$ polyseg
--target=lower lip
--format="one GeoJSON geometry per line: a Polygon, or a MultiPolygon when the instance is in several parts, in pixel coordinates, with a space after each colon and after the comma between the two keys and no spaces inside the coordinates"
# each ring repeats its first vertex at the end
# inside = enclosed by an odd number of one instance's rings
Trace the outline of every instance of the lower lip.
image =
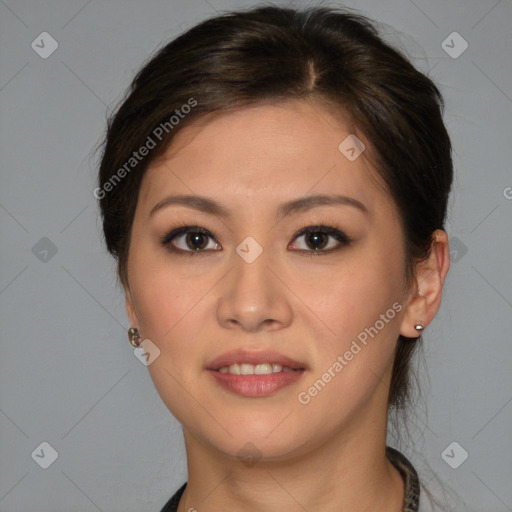
{"type": "Polygon", "coordinates": [[[226,373],[222,373],[212,370],[207,370],[224,389],[239,395],[250,397],[262,397],[270,395],[279,390],[297,381],[303,374],[305,370],[299,370],[291,372],[278,372],[266,375],[237,375],[226,373]]]}

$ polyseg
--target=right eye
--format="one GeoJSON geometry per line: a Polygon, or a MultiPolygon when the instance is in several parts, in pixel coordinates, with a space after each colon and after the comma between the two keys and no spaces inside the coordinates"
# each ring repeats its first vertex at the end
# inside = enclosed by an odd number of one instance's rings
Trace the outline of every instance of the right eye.
{"type": "Polygon", "coordinates": [[[190,256],[204,252],[218,249],[219,245],[215,240],[215,237],[207,230],[196,225],[197,226],[182,226],[172,230],[161,238],[161,244],[174,253],[179,254],[189,253],[190,256]],[[208,238],[213,239],[213,247],[208,242],[208,238]]]}

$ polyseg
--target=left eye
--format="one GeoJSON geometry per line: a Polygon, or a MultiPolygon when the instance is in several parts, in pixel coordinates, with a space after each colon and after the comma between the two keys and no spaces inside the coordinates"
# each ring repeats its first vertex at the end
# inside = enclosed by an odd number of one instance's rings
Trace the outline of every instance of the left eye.
{"type": "Polygon", "coordinates": [[[307,248],[298,250],[309,252],[313,254],[331,253],[343,246],[348,246],[352,241],[345,233],[335,228],[327,226],[311,226],[304,228],[295,235],[293,239],[295,240],[303,237],[307,248]],[[329,238],[334,239],[329,246],[329,238]]]}
{"type": "MultiPolygon", "coordinates": [[[[170,232],[162,238],[161,243],[174,253],[191,253],[190,255],[218,250],[220,245],[209,231],[198,226],[183,226],[170,232]],[[211,243],[207,243],[209,238],[212,239],[211,243]],[[181,242],[182,246],[178,246],[178,242],[181,242]]],[[[322,226],[309,226],[302,229],[293,236],[292,240],[297,240],[303,237],[306,245],[305,248],[295,247],[299,252],[308,252],[312,255],[329,253],[339,249],[344,246],[348,246],[352,241],[346,234],[334,227],[322,226]]]]}

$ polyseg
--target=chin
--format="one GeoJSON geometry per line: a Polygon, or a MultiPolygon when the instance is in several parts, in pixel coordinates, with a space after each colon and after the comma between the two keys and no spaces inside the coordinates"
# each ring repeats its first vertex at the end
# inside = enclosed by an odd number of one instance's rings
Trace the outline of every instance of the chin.
{"type": "Polygon", "coordinates": [[[231,423],[224,423],[225,430],[210,418],[200,423],[198,429],[198,422],[190,420],[188,428],[186,421],[182,423],[186,442],[189,435],[195,438],[195,442],[199,441],[229,458],[236,458],[243,462],[246,458],[249,461],[272,461],[287,460],[292,457],[299,456],[315,445],[320,444],[323,437],[320,432],[316,437],[313,432],[304,431],[304,426],[293,424],[292,415],[284,421],[283,425],[279,426],[283,416],[276,422],[277,415],[273,415],[266,420],[258,419],[245,418],[242,425],[231,417],[231,423]],[[318,444],[313,440],[318,436],[318,444]],[[286,422],[290,422],[284,428],[283,426],[286,422]]]}

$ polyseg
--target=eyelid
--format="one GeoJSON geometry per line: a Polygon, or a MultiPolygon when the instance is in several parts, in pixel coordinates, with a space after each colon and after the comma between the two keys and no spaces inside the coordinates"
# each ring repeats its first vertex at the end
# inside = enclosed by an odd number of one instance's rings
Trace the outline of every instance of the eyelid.
{"type": "MultiPolygon", "coordinates": [[[[298,249],[293,252],[306,253],[311,256],[320,255],[327,255],[351,244],[354,240],[343,231],[336,227],[324,224],[306,224],[303,228],[299,229],[292,237],[292,243],[298,238],[309,233],[322,233],[335,239],[340,243],[337,247],[329,249],[312,250],[298,249]]],[[[160,238],[160,243],[174,253],[181,255],[190,255],[188,256],[207,254],[211,252],[217,252],[217,250],[184,250],[176,247],[170,242],[179,236],[190,233],[201,233],[214,240],[216,244],[220,244],[210,230],[197,225],[183,224],[171,230],[160,238]]]]}
{"type": "Polygon", "coordinates": [[[172,229],[161,237],[160,241],[163,246],[169,244],[172,239],[183,234],[187,234],[189,232],[197,232],[202,233],[216,240],[212,233],[208,229],[200,227],[199,225],[188,224],[184,224],[172,229]]]}
{"type": "Polygon", "coordinates": [[[182,224],[161,237],[160,242],[163,247],[173,254],[180,256],[187,256],[192,257],[203,256],[213,252],[217,252],[219,249],[186,250],[175,246],[172,241],[178,237],[192,233],[200,233],[205,235],[210,238],[215,242],[216,246],[220,245],[214,235],[207,229],[203,228],[198,225],[182,224]]]}
{"type": "Polygon", "coordinates": [[[292,240],[295,240],[296,238],[305,234],[317,232],[326,234],[333,237],[337,239],[341,242],[350,243],[354,241],[340,229],[333,226],[329,226],[324,224],[314,225],[309,224],[302,228],[293,235],[292,240]]]}

